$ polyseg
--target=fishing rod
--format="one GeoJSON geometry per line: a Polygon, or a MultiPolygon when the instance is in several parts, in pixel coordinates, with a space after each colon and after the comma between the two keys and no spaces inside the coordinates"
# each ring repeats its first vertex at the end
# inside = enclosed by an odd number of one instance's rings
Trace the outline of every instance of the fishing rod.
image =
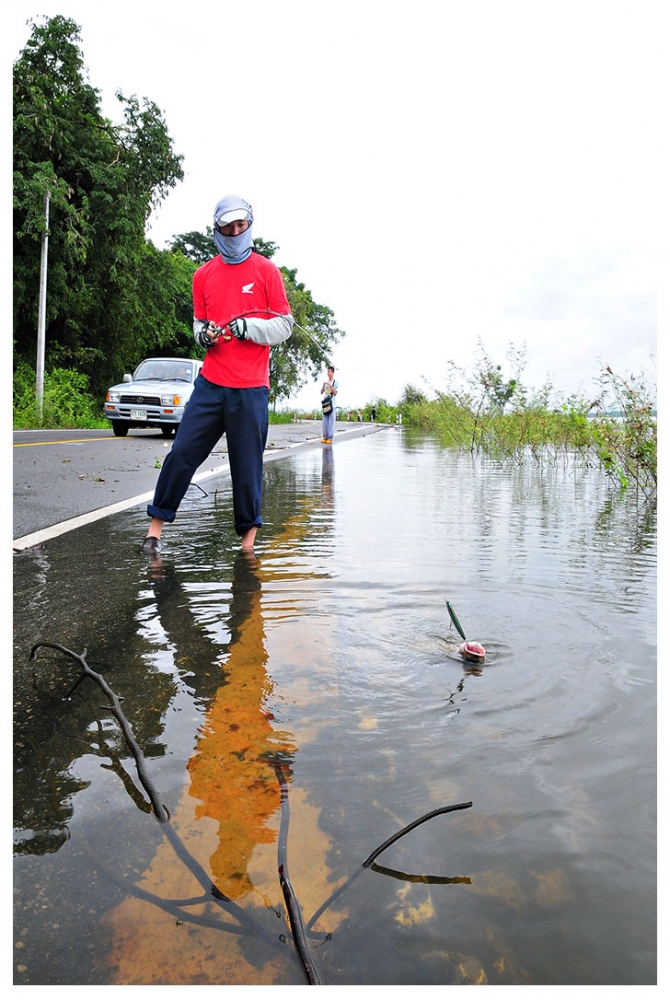
{"type": "Polygon", "coordinates": [[[316,339],[303,327],[294,320],[294,325],[304,334],[305,334],[312,343],[317,349],[321,355],[322,358],[328,363],[330,362],[330,358],[326,355],[323,349],[316,339]]]}
{"type": "MultiPolygon", "coordinates": [[[[320,344],[311,333],[293,319],[293,325],[299,329],[311,342],[317,349],[324,360],[329,363],[330,359],[320,344]]],[[[287,315],[267,308],[263,309],[257,309],[249,310],[239,314],[238,318],[242,318],[248,316],[252,316],[260,312],[265,312],[270,315],[275,316],[283,316],[287,315]]],[[[228,341],[233,339],[232,334],[224,335],[224,340],[228,341]]],[[[219,329],[225,329],[228,327],[219,327],[219,329]]]]}

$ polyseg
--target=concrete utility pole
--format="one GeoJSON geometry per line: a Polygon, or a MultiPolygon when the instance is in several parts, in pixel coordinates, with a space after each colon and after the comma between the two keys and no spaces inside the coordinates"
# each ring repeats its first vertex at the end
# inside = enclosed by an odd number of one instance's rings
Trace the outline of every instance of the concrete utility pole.
{"type": "Polygon", "coordinates": [[[45,349],[46,300],[47,280],[48,237],[49,217],[49,193],[47,192],[44,199],[45,229],[42,239],[39,296],[38,325],[37,348],[36,381],[36,396],[38,417],[41,423],[43,412],[45,349]]]}

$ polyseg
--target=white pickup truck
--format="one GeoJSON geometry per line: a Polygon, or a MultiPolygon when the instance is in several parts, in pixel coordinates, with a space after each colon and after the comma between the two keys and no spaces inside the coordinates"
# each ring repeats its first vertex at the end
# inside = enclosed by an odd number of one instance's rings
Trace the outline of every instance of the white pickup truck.
{"type": "Polygon", "coordinates": [[[112,386],[106,394],[105,415],[111,422],[114,436],[126,436],[130,428],[159,427],[164,437],[169,437],[176,432],[193,389],[195,380],[202,366],[202,361],[186,358],[166,358],[158,357],[143,360],[133,374],[124,374],[122,383],[112,386]]]}

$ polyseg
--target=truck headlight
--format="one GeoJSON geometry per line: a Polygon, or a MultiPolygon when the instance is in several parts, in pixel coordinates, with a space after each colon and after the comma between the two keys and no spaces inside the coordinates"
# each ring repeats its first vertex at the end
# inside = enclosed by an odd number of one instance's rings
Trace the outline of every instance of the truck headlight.
{"type": "Polygon", "coordinates": [[[179,406],[181,401],[181,395],[161,395],[161,406],[179,406]]]}
{"type": "Polygon", "coordinates": [[[116,392],[108,391],[106,395],[106,401],[112,403],[120,403],[120,393],[116,392]]]}

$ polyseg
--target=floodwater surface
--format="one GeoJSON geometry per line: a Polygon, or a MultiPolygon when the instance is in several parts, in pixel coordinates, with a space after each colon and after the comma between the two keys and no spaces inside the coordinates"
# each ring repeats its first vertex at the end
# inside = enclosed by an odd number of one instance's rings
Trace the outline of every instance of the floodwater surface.
{"type": "Polygon", "coordinates": [[[288,878],[303,919],[310,961],[327,984],[652,984],[656,982],[656,537],[655,508],[616,493],[601,472],[565,461],[509,467],[445,450],[433,440],[393,428],[330,448],[300,450],[265,467],[264,528],[254,557],[242,556],[230,524],[230,483],[224,478],[191,489],[158,561],[135,554],[147,523],[143,509],[125,512],[47,542],[40,551],[15,557],[15,984],[304,984],[307,980],[288,917],[278,869],[288,878]],[[58,643],[84,656],[118,696],[169,821],[171,837],[152,810],[124,736],[103,692],[89,677],[74,689],[78,665],[51,648],[40,649],[33,673],[28,654],[37,641],[58,643]],[[444,601],[450,600],[467,636],[488,650],[483,666],[462,661],[444,601]],[[377,848],[418,819],[450,805],[396,840],[363,868],[377,848]]]}

